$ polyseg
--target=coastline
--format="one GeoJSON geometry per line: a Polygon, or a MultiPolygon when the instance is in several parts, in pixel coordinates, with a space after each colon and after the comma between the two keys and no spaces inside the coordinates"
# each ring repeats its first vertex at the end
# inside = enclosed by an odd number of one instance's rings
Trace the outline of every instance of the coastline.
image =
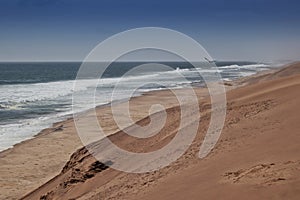
{"type": "MultiPolygon", "coordinates": [[[[40,126],[33,131],[30,130],[26,132],[28,136],[15,141],[9,144],[9,146],[5,146],[1,148],[0,153],[10,149],[14,147],[14,146],[24,142],[25,141],[33,139],[46,129],[53,128],[57,122],[58,123],[59,123],[69,119],[69,118],[73,118],[73,115],[76,114],[84,113],[88,112],[93,109],[104,106],[108,106],[112,104],[113,103],[128,101],[128,99],[118,99],[120,100],[116,100],[116,102],[109,102],[104,104],[98,105],[94,108],[87,108],[84,110],[79,111],[75,113],[52,117],[54,119],[48,121],[44,124],[40,126]]],[[[149,92],[163,91],[165,89],[157,89],[159,90],[154,89],[154,90],[143,92],[139,92],[135,97],[146,95],[149,92]]],[[[196,88],[201,87],[199,88],[205,87],[205,84],[198,82],[196,82],[191,84],[191,86],[196,88]]],[[[230,84],[228,85],[225,84],[229,81],[230,83],[236,82],[237,79],[234,79],[230,81],[224,79],[225,86],[231,86],[230,84]]],[[[176,90],[179,89],[184,89],[185,87],[178,86],[178,89],[177,87],[171,88],[176,90]]],[[[255,75],[248,75],[248,76],[237,78],[240,79],[241,79],[254,76],[255,75]]],[[[258,70],[256,74],[260,74],[262,72],[258,70]]],[[[266,66],[272,66],[271,64],[267,64],[266,66]]],[[[279,65],[278,64],[274,65],[274,66],[278,67],[279,65]]],[[[265,70],[265,71],[269,71],[270,69],[269,70],[265,70]]]]}
{"type": "MultiPolygon", "coordinates": [[[[0,192],[0,199],[10,198],[12,199],[21,197],[32,190],[42,185],[58,174],[69,159],[73,152],[82,147],[80,139],[76,132],[73,120],[73,116],[65,120],[54,123],[52,127],[44,129],[32,138],[21,142],[17,144],[12,148],[0,152],[0,183],[1,187],[0,192]]],[[[149,105],[157,103],[165,104],[166,108],[174,107],[177,102],[175,98],[173,98],[170,91],[162,90],[158,91],[152,91],[144,93],[140,96],[134,97],[130,100],[132,106],[131,115],[135,122],[148,116],[149,105]]],[[[117,126],[111,122],[110,104],[95,107],[98,117],[102,117],[102,121],[107,125],[104,125],[105,133],[109,135],[114,133],[119,130],[117,126]]],[[[90,111],[88,110],[79,114],[81,115],[89,115],[90,111]]],[[[118,102],[116,106],[123,106],[125,102],[118,102]]],[[[184,93],[185,89],[177,89],[184,93]]],[[[202,88],[198,88],[200,93],[202,88]]]]}
{"type": "MultiPolygon", "coordinates": [[[[12,193],[17,192],[16,196],[20,197],[34,189],[42,185],[55,176],[59,174],[64,165],[68,161],[71,154],[82,146],[81,142],[76,133],[73,121],[73,117],[68,119],[54,123],[52,127],[44,129],[32,138],[17,144],[12,148],[0,152],[0,163],[5,163],[6,165],[1,165],[1,174],[7,173],[8,177],[1,177],[2,183],[0,183],[2,187],[1,195],[8,195],[12,195],[12,193]],[[42,155],[31,155],[32,152],[38,152],[42,155]],[[38,158],[36,163],[30,163],[36,158],[38,158]],[[35,174],[32,177],[28,179],[33,172],[35,170],[35,174]],[[51,158],[49,159],[44,159],[45,155],[51,158]],[[12,185],[16,185],[18,186],[12,189],[12,185]],[[7,157],[17,156],[13,159],[7,157]],[[12,166],[16,166],[16,168],[9,168],[12,166]],[[15,178],[10,177],[14,174],[15,178]],[[42,171],[37,170],[42,168],[42,171]],[[15,173],[16,170],[20,173],[15,173]]],[[[148,112],[149,108],[147,104],[159,103],[163,100],[165,105],[169,108],[176,106],[176,101],[167,90],[162,90],[158,91],[152,91],[144,93],[140,96],[132,98],[129,102],[133,105],[132,116],[135,122],[148,116],[148,112]]],[[[98,106],[96,108],[97,115],[104,118],[112,114],[109,112],[110,104],[98,106]]],[[[105,131],[109,134],[116,133],[119,129],[108,120],[107,123],[107,128],[105,131]]],[[[205,88],[196,88],[198,96],[201,98],[208,94],[205,88]]],[[[244,85],[239,82],[242,80],[236,80],[230,87],[230,85],[226,88],[234,88],[244,85]]],[[[256,77],[261,75],[258,73],[247,78],[256,77]]],[[[83,114],[88,115],[90,111],[84,111],[83,114]]],[[[122,107],[122,101],[117,105],[122,107]]],[[[177,89],[182,91],[184,96],[184,89],[177,89]]],[[[273,69],[271,71],[267,74],[273,73],[273,69]]]]}
{"type": "MultiPolygon", "coordinates": [[[[203,159],[199,159],[198,155],[200,146],[210,122],[210,102],[208,97],[200,100],[199,105],[202,115],[201,122],[197,136],[187,151],[177,160],[166,167],[156,171],[141,174],[129,173],[115,170],[98,161],[84,148],[79,149],[73,153],[68,162],[59,173],[47,183],[27,194],[22,199],[26,200],[39,199],[76,199],[85,200],[114,199],[144,199],[149,200],[196,199],[200,197],[204,199],[299,199],[300,178],[299,174],[300,164],[299,156],[300,148],[299,126],[300,74],[300,63],[296,63],[259,78],[255,77],[244,82],[242,86],[227,92],[227,114],[224,128],[217,144],[211,153],[203,159]]],[[[157,150],[166,145],[177,134],[180,116],[180,108],[176,106],[166,110],[168,116],[163,130],[153,137],[141,140],[132,138],[123,131],[110,135],[109,139],[122,148],[135,152],[148,152],[157,150]]],[[[200,119],[192,114],[188,116],[189,122],[184,130],[188,133],[192,124],[200,119]]],[[[136,124],[143,126],[149,123],[149,116],[136,124]]],[[[101,154],[107,150],[96,143],[92,146],[101,148],[101,154]]],[[[126,164],[135,166],[136,162],[129,162],[126,164]]]]}

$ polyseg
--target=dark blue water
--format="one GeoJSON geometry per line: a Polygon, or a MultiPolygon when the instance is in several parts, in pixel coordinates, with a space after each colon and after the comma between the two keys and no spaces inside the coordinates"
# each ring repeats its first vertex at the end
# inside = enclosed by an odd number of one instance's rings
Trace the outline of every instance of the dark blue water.
{"type": "MultiPolygon", "coordinates": [[[[68,80],[74,80],[76,77],[79,67],[80,69],[81,62],[6,62],[8,63],[2,62],[0,65],[0,85],[15,84],[22,84],[39,83],[59,81],[68,80]]],[[[103,76],[103,77],[107,78],[114,77],[120,77],[129,70],[137,66],[146,63],[144,62],[134,62],[128,63],[122,62],[124,63],[114,63],[110,65],[103,76]]],[[[178,62],[160,62],[175,69],[179,67],[182,69],[188,69],[193,67],[190,63],[178,62]]],[[[216,62],[216,65],[220,67],[226,66],[237,65],[242,66],[249,65],[253,65],[258,64],[253,62],[216,62]]],[[[256,71],[252,69],[248,69],[251,71],[256,71]]],[[[98,66],[104,65],[100,63],[98,66]]]]}
{"type": "MultiPolygon", "coordinates": [[[[85,105],[84,98],[88,92],[94,88],[94,81],[87,79],[79,80],[81,88],[77,95],[82,95],[82,107],[72,108],[72,98],[74,81],[81,64],[80,62],[36,62],[32,63],[26,62],[24,63],[0,63],[0,150],[7,148],[16,143],[31,137],[42,129],[47,127],[54,122],[64,118],[70,114],[88,109],[95,105],[85,105]]],[[[160,89],[167,87],[173,88],[180,87],[184,87],[192,83],[203,83],[202,78],[197,71],[190,63],[180,62],[162,62],[162,64],[169,66],[169,69],[163,69],[152,67],[131,73],[130,76],[126,76],[122,79],[123,83],[121,89],[117,94],[117,99],[125,98],[126,96],[134,87],[139,86],[138,92],[142,92],[160,89]],[[186,80],[181,80],[174,78],[177,73],[182,74],[186,80]],[[142,85],[146,82],[152,82],[144,85],[142,85]]],[[[96,92],[96,102],[98,105],[105,104],[111,101],[111,93],[116,84],[125,73],[144,63],[140,62],[120,62],[111,64],[104,72],[98,85],[96,92]]],[[[257,72],[268,68],[269,65],[246,62],[215,62],[223,79],[232,79],[253,74],[257,72]]],[[[200,62],[198,66],[205,73],[209,75],[210,69],[204,67],[200,62]]],[[[97,67],[104,67],[106,63],[92,63],[97,67]]]]}

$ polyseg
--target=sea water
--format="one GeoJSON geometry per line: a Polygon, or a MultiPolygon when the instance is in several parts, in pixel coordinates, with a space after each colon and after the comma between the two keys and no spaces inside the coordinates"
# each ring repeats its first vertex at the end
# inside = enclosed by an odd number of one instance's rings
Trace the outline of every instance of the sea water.
{"type": "MultiPolygon", "coordinates": [[[[85,96],[91,90],[95,90],[94,84],[96,80],[85,78],[87,79],[75,80],[80,82],[80,88],[76,88],[77,95],[82,96],[82,105],[76,107],[72,107],[72,101],[73,87],[76,76],[81,64],[80,62],[7,62],[5,63],[0,63],[0,151],[4,150],[11,147],[15,144],[25,140],[31,138],[43,129],[49,127],[52,123],[63,120],[70,116],[75,112],[80,112],[95,107],[95,105],[103,105],[108,103],[112,100],[111,95],[115,85],[122,79],[122,88],[118,92],[114,94],[114,100],[123,100],[133,88],[138,87],[133,95],[139,95],[144,92],[155,90],[161,90],[167,88],[183,88],[188,85],[196,83],[200,85],[203,84],[203,79],[197,70],[202,70],[203,74],[209,75],[212,71],[208,68],[201,68],[200,64],[196,70],[190,63],[178,62],[161,63],[171,67],[170,69],[161,71],[151,69],[139,72],[126,77],[122,77],[127,71],[143,63],[136,62],[132,63],[128,62],[112,63],[99,80],[95,93],[95,103],[90,105],[86,104],[84,100],[85,96]],[[183,75],[185,79],[176,80],[172,74],[179,73],[183,75]],[[154,83],[152,84],[142,85],[145,81],[154,83]]],[[[269,69],[271,66],[267,64],[244,62],[216,62],[219,72],[224,80],[230,80],[254,74],[259,71],[269,69]]]]}

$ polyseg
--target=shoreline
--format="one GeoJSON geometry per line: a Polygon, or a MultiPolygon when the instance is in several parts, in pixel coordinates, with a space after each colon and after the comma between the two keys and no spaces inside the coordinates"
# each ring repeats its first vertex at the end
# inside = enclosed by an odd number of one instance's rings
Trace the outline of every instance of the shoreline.
{"type": "MultiPolygon", "coordinates": [[[[91,108],[77,112],[72,114],[68,114],[64,116],[56,117],[58,118],[62,118],[57,120],[59,121],[54,120],[54,122],[50,122],[48,126],[45,126],[45,128],[41,128],[40,131],[34,133],[29,137],[21,141],[14,144],[6,149],[0,150],[0,154],[8,150],[13,148],[17,145],[27,141],[33,139],[38,136],[44,132],[44,130],[55,128],[57,123],[61,123],[68,120],[72,118],[73,119],[75,115],[79,114],[79,115],[88,113],[91,110],[100,108],[104,106],[109,106],[114,103],[121,103],[129,101],[129,99],[118,99],[120,100],[116,100],[113,102],[109,102],[102,105],[97,105],[93,108],[91,108]]],[[[232,84],[237,84],[238,81],[241,80],[257,76],[261,74],[262,73],[271,73],[274,69],[267,69],[269,70],[259,71],[255,74],[253,74],[249,76],[241,77],[234,80],[226,81],[228,80],[223,80],[224,84],[224,86],[227,86],[231,87],[233,85],[229,85],[232,84]],[[228,85],[227,84],[227,83],[231,83],[228,85]]],[[[167,89],[161,89],[155,90],[155,89],[150,91],[142,92],[131,98],[139,97],[140,96],[147,95],[147,93],[163,91],[167,89]]],[[[196,88],[203,88],[203,83],[197,82],[193,83],[191,83],[191,87],[196,88]]],[[[287,64],[278,65],[280,64],[274,64],[275,70],[282,67],[286,65],[287,64]]],[[[176,90],[179,89],[185,89],[185,87],[180,87],[176,88],[171,88],[176,90]]],[[[270,67],[272,64],[268,63],[270,67]]],[[[205,83],[204,86],[205,88],[205,83]]]]}
{"type": "MultiPolygon", "coordinates": [[[[74,152],[83,146],[77,133],[74,124],[73,117],[72,117],[65,120],[56,122],[49,128],[44,129],[37,134],[32,138],[16,144],[11,148],[0,152],[0,185],[2,189],[0,191],[0,199],[10,198],[8,199],[20,198],[31,191],[45,183],[60,173],[61,170],[74,152]]],[[[133,105],[130,113],[133,121],[137,121],[146,117],[149,115],[149,105],[160,103],[165,104],[166,108],[174,107],[177,102],[172,96],[170,91],[166,90],[161,90],[159,91],[152,91],[144,93],[140,96],[131,98],[129,102],[133,105]]],[[[118,127],[111,123],[110,103],[104,106],[97,106],[96,108],[97,116],[103,118],[105,134],[110,135],[118,131],[119,131],[118,127]]],[[[124,106],[124,102],[118,102],[115,106],[124,106]]],[[[183,96],[186,89],[179,89],[183,96]]],[[[83,115],[89,115],[89,111],[84,111],[83,115]]]]}
{"type": "MultiPolygon", "coordinates": [[[[157,92],[162,92],[169,89],[161,89],[157,90],[154,90],[143,92],[140,93],[135,96],[134,96],[129,99],[120,99],[109,102],[101,105],[97,105],[93,108],[91,108],[81,111],[72,114],[68,114],[64,116],[61,116],[62,119],[59,120],[49,124],[50,125],[45,128],[43,128],[37,133],[28,138],[16,143],[10,147],[7,148],[0,151],[0,157],[2,153],[11,149],[29,140],[35,139],[37,137],[41,134],[43,134],[46,130],[50,129],[50,130],[54,129],[53,133],[54,131],[55,133],[55,129],[58,128],[57,125],[58,124],[64,123],[65,121],[72,120],[74,119],[74,115],[85,115],[90,113],[92,111],[90,110],[95,110],[100,109],[104,107],[109,107],[113,104],[118,104],[127,102],[131,99],[136,98],[147,95],[148,93],[157,92]]],[[[174,88],[174,90],[178,90],[187,89],[184,87],[180,87],[178,88],[174,88]]],[[[191,87],[195,88],[202,88],[204,87],[200,86],[199,86],[196,85],[191,87]]]]}
{"type": "MultiPolygon", "coordinates": [[[[11,148],[0,152],[0,162],[8,164],[5,166],[1,166],[0,173],[11,172],[10,174],[14,174],[15,171],[20,172],[15,174],[16,179],[12,180],[10,184],[0,182],[0,185],[4,185],[3,189],[7,193],[2,195],[15,195],[11,193],[17,192],[16,196],[20,197],[24,195],[24,191],[27,193],[42,185],[60,173],[61,169],[69,159],[71,154],[81,147],[83,147],[73,126],[73,117],[72,117],[65,120],[56,122],[49,128],[44,129],[32,138],[21,142],[15,145],[11,148]],[[37,155],[31,155],[31,152],[35,152],[38,151],[41,155],[36,161],[38,163],[30,163],[30,160],[34,160],[37,155]],[[38,171],[43,168],[42,172],[37,173],[30,179],[27,178],[32,170],[38,171]],[[27,185],[23,182],[22,184],[23,179],[30,182],[32,184],[27,185]],[[9,184],[16,185],[13,189],[9,184]],[[49,149],[55,150],[52,152],[48,152],[49,149]],[[8,158],[13,155],[13,159],[8,158]],[[12,166],[14,168],[7,169],[12,166]],[[48,159],[43,158],[48,156],[48,159]]],[[[159,90],[157,91],[151,91],[141,94],[141,96],[134,97],[129,100],[134,106],[133,111],[133,117],[136,121],[145,117],[149,116],[147,104],[154,104],[163,100],[166,105],[170,108],[176,105],[175,99],[170,98],[170,92],[167,90],[159,90]]],[[[105,105],[96,106],[97,115],[98,114],[105,118],[110,115],[109,110],[111,103],[105,105]]],[[[114,127],[108,119],[107,124],[106,131],[111,134],[115,133],[119,130],[118,127],[114,127]]],[[[205,88],[196,88],[198,96],[205,94],[205,88]]],[[[233,81],[234,84],[226,88],[236,88],[238,83],[233,81]]],[[[7,178],[9,183],[12,177],[8,175],[7,178]]],[[[85,111],[84,114],[88,115],[89,111],[85,111]]],[[[178,89],[184,93],[184,87],[183,89],[178,89]]],[[[251,76],[259,76],[257,73],[251,76]]],[[[118,106],[122,106],[122,102],[117,105],[118,106]]],[[[5,177],[1,179],[4,181],[5,177]]]]}
{"type": "MultiPolygon", "coordinates": [[[[227,113],[225,125],[218,143],[210,154],[202,160],[198,156],[200,146],[210,121],[210,107],[208,98],[199,99],[199,106],[202,114],[201,123],[196,137],[188,150],[175,162],[157,171],[142,174],[126,173],[109,167],[98,171],[94,167],[100,163],[84,148],[76,150],[62,170],[46,183],[23,196],[23,200],[42,199],[67,199],[96,200],[100,197],[106,199],[143,199],[147,200],[158,199],[195,199],[200,196],[204,199],[238,199],[242,198],[251,199],[298,199],[300,178],[298,171],[300,164],[299,156],[300,148],[299,126],[300,72],[300,63],[276,70],[275,72],[241,81],[242,86],[232,90],[227,91],[227,113]]],[[[171,109],[167,109],[168,117],[163,131],[153,137],[144,140],[134,139],[129,136],[122,130],[108,137],[117,145],[132,152],[150,152],[165,146],[173,137],[179,129],[180,117],[180,107],[171,107],[171,109]]],[[[185,131],[188,133],[192,124],[200,119],[192,114],[188,118],[190,122],[185,127],[185,131]]],[[[143,101],[153,97],[150,95],[133,99],[135,107],[138,103],[149,104],[143,101]],[[142,102],[138,102],[142,97],[142,102]]],[[[149,116],[136,124],[143,126],[149,123],[149,116]]],[[[170,93],[163,96],[159,92],[159,98],[169,97],[170,93]]],[[[135,166],[135,162],[129,162],[126,164],[135,166]]],[[[99,146],[104,154],[106,150],[99,146]]],[[[138,111],[142,112],[141,107],[137,107],[138,111]]]]}
{"type": "MultiPolygon", "coordinates": [[[[110,102],[101,105],[97,105],[93,108],[91,108],[76,113],[65,115],[67,116],[62,116],[63,119],[61,120],[56,121],[52,123],[47,127],[40,130],[40,131],[29,138],[22,141],[16,143],[10,147],[7,148],[0,151],[0,154],[17,146],[29,140],[31,140],[43,133],[45,130],[52,129],[55,131],[57,124],[60,124],[71,119],[73,120],[74,119],[74,115],[82,115],[87,114],[92,110],[97,109],[101,109],[102,107],[111,106],[111,104],[128,102],[130,100],[128,99],[121,99],[110,102]]],[[[243,80],[249,78],[258,76],[271,73],[275,69],[268,69],[270,70],[265,70],[252,75],[236,79],[237,80],[233,80],[227,81],[228,80],[223,81],[225,87],[227,86],[231,87],[233,85],[229,85],[233,83],[235,84],[241,80],[243,80]]],[[[149,93],[156,92],[162,92],[168,89],[158,89],[160,90],[155,90],[144,92],[130,98],[134,98],[146,95],[149,93]]],[[[191,84],[193,88],[206,88],[196,83],[195,84],[191,84]]],[[[174,90],[176,90],[187,89],[184,87],[180,88],[174,88],[174,90]]],[[[279,67],[280,68],[284,66],[279,67]]]]}

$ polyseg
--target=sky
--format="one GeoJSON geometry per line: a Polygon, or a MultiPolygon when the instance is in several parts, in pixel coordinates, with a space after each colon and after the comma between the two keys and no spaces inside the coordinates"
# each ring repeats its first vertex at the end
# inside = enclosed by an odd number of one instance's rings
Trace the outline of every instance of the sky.
{"type": "Polygon", "coordinates": [[[113,0],[0,0],[0,61],[82,61],[96,45],[110,36],[129,29],[143,27],[162,27],[179,31],[191,37],[200,43],[215,60],[236,60],[270,62],[300,60],[300,1],[296,0],[174,0],[123,0],[119,1],[113,0]]]}

